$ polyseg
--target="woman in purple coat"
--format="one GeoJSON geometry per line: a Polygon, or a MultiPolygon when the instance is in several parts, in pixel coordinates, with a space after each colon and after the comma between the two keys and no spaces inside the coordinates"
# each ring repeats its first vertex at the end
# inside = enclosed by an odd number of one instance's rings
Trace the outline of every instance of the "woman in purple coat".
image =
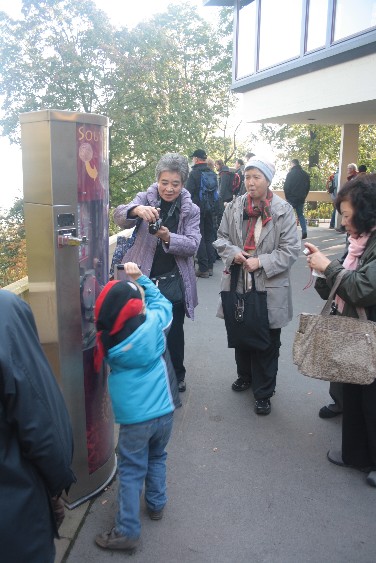
{"type": "Polygon", "coordinates": [[[183,187],[189,174],[188,160],[180,154],[168,153],[161,158],[156,167],[156,183],[152,184],[145,192],[139,192],[130,204],[118,206],[114,213],[114,222],[123,228],[135,227],[136,233],[134,245],[124,255],[123,262],[131,261],[139,265],[141,271],[157,284],[161,292],[173,303],[173,319],[167,340],[168,348],[175,371],[180,393],[186,390],[184,359],[184,331],[183,326],[185,315],[193,319],[194,309],[198,303],[195,271],[193,257],[198,248],[201,237],[199,228],[200,210],[192,201],[189,192],[183,187]]]}

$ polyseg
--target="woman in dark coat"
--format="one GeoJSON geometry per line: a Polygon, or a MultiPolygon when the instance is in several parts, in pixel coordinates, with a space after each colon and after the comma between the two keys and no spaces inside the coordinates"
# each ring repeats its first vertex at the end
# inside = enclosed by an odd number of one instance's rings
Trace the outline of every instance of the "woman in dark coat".
{"type": "MultiPolygon", "coordinates": [[[[310,267],[325,274],[324,287],[319,286],[320,282],[316,282],[316,287],[322,297],[326,299],[340,271],[346,270],[337,291],[336,302],[339,314],[357,318],[356,307],[365,308],[369,320],[376,321],[376,174],[371,174],[357,177],[344,185],[337,195],[336,204],[337,211],[342,214],[342,223],[349,236],[349,244],[348,253],[343,263],[338,260],[331,261],[313,245],[309,243],[304,244],[312,253],[307,259],[310,267]]],[[[367,482],[372,486],[376,486],[376,379],[371,385],[343,384],[343,402],[342,447],[339,451],[331,450],[327,453],[329,461],[340,466],[357,468],[368,473],[367,482]]]]}
{"type": "Polygon", "coordinates": [[[53,563],[55,556],[54,538],[58,536],[51,498],[55,499],[76,480],[70,467],[73,449],[72,433],[68,414],[63,397],[40,345],[33,316],[29,306],[15,295],[5,290],[0,290],[1,323],[0,328],[0,531],[1,559],[7,563],[53,563]]]}

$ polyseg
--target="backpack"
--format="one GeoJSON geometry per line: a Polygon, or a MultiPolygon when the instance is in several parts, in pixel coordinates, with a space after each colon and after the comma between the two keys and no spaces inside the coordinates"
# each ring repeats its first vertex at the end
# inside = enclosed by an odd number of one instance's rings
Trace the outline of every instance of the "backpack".
{"type": "Polygon", "coordinates": [[[327,182],[327,190],[329,194],[333,194],[336,188],[334,178],[334,174],[332,174],[329,178],[327,182]]]}
{"type": "Polygon", "coordinates": [[[219,198],[218,189],[217,176],[212,170],[201,172],[200,186],[199,195],[199,206],[202,211],[208,211],[215,212],[219,198]]]}

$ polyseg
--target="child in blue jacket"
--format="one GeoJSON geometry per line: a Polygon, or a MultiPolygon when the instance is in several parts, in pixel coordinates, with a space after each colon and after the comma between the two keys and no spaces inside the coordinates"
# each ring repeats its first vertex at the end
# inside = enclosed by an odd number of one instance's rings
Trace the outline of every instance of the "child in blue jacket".
{"type": "Polygon", "coordinates": [[[172,320],[172,305],[160,292],[150,279],[142,273],[136,264],[129,262],[124,265],[124,271],[132,281],[111,281],[104,287],[97,300],[95,310],[97,334],[96,366],[99,370],[103,356],[111,368],[108,383],[115,419],[120,425],[118,449],[118,462],[119,484],[118,501],[119,505],[115,526],[111,531],[98,535],[95,540],[100,547],[108,549],[135,551],[140,535],[140,496],[145,482],[145,500],[148,513],[151,519],[158,520],[162,517],[167,498],[166,493],[166,447],[172,431],[173,411],[180,405],[175,376],[166,348],[166,336],[172,320]]]}

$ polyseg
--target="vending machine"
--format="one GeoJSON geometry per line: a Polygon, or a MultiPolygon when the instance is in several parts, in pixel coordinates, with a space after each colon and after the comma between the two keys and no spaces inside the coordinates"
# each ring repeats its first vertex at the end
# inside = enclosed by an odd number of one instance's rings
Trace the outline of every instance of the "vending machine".
{"type": "Polygon", "coordinates": [[[68,507],[73,508],[101,490],[111,481],[116,469],[114,446],[114,425],[107,385],[107,371],[105,365],[96,374],[93,361],[96,338],[94,318],[95,299],[108,280],[109,236],[108,232],[109,168],[108,143],[108,119],[100,115],[52,110],[43,110],[20,115],[21,129],[25,220],[29,291],[29,301],[35,317],[40,339],[65,398],[72,422],[74,437],[74,454],[73,467],[77,480],[64,499],[68,507]]]}

